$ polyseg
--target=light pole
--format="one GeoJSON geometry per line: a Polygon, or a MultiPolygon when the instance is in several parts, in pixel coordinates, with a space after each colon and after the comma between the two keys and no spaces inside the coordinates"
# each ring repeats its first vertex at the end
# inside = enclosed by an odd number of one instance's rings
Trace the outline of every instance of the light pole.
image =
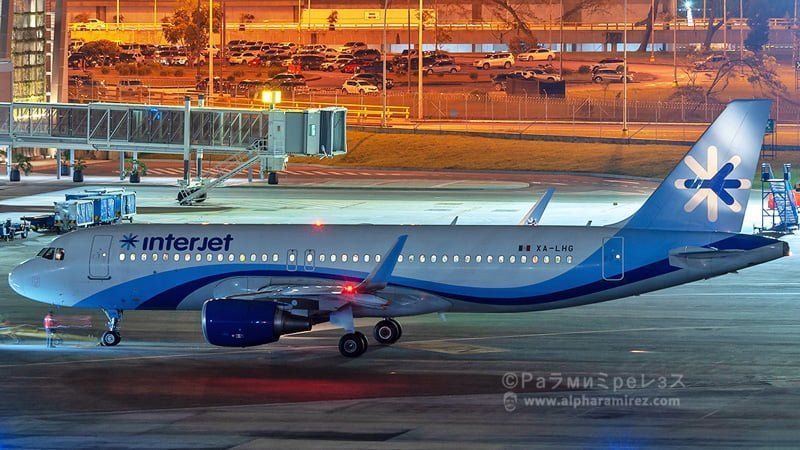
{"type": "Polygon", "coordinates": [[[739,0],[739,5],[740,9],[739,14],[740,17],[738,27],[739,25],[740,48],[740,60],[744,60],[744,53],[743,22],[743,0],[739,0]]]}
{"type": "Polygon", "coordinates": [[[387,18],[388,0],[384,0],[382,47],[382,54],[383,58],[382,65],[382,105],[381,126],[385,128],[387,125],[386,119],[387,101],[387,85],[386,87],[387,76],[387,18]]]}
{"type": "Polygon", "coordinates": [[[651,45],[651,49],[650,62],[653,63],[655,62],[655,52],[654,54],[655,40],[655,0],[651,0],[651,19],[650,23],[651,45]]]}
{"type": "Polygon", "coordinates": [[[563,77],[563,63],[565,52],[564,48],[563,29],[564,11],[563,4],[563,0],[560,0],[560,16],[559,45],[559,74],[563,77]]]}
{"type": "MultiPolygon", "coordinates": [[[[423,0],[419,0],[419,8],[418,12],[419,16],[418,29],[418,99],[418,119],[423,120],[423,100],[422,96],[423,90],[423,27],[423,0]]],[[[409,61],[409,71],[410,69],[410,59],[409,61]]]]}
{"type": "Polygon", "coordinates": [[[208,49],[209,74],[208,89],[208,96],[207,100],[210,106],[214,92],[214,65],[213,42],[213,0],[209,0],[209,16],[208,49]]]}
{"type": "Polygon", "coordinates": [[[624,0],[624,16],[623,23],[624,27],[623,62],[623,118],[622,130],[623,134],[627,136],[627,121],[628,117],[627,104],[627,77],[628,73],[627,58],[627,49],[628,43],[627,39],[628,19],[627,15],[628,1],[624,0]]]}
{"type": "Polygon", "coordinates": [[[120,27],[120,0],[116,0],[116,17],[115,15],[116,30],[119,31],[120,27]]]}
{"type": "Polygon", "coordinates": [[[158,28],[158,21],[157,4],[157,0],[154,0],[153,13],[153,23],[156,28],[157,30],[158,28]]]}
{"type": "Polygon", "coordinates": [[[302,22],[302,0],[298,0],[297,15],[297,20],[298,42],[298,46],[303,43],[302,42],[302,32],[301,28],[302,22]]]}
{"type": "Polygon", "coordinates": [[[678,86],[677,71],[677,38],[678,16],[678,0],[674,0],[673,27],[672,25],[673,33],[673,84],[676,88],[678,86]]]}
{"type": "Polygon", "coordinates": [[[723,0],[723,38],[724,44],[723,51],[727,56],[728,49],[727,30],[728,26],[727,21],[727,0],[723,0]]]}

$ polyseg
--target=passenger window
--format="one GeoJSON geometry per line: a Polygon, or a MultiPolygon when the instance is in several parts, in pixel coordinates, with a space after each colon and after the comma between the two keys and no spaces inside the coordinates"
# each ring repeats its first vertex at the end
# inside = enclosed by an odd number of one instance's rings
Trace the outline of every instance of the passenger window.
{"type": "Polygon", "coordinates": [[[195,255],[195,261],[199,262],[202,261],[202,255],[198,253],[198,254],[195,255]]]}
{"type": "Polygon", "coordinates": [[[414,261],[414,256],[413,254],[408,256],[408,261],[409,263],[413,263],[414,261]]]}
{"type": "Polygon", "coordinates": [[[437,259],[436,255],[431,255],[430,257],[430,261],[431,263],[435,263],[437,259]]]}
{"type": "MultiPolygon", "coordinates": [[[[120,253],[119,258],[120,261],[125,261],[126,257],[127,256],[123,253],[120,253]]],[[[41,256],[40,254],[39,256],[41,256]]]]}
{"type": "Polygon", "coordinates": [[[224,259],[224,255],[222,254],[218,254],[217,256],[217,260],[218,262],[222,262],[224,259]]]}
{"type": "Polygon", "coordinates": [[[469,263],[470,261],[470,255],[465,255],[464,257],[464,261],[465,263],[469,263]]]}
{"type": "Polygon", "coordinates": [[[347,262],[348,258],[346,254],[342,254],[341,257],[341,262],[347,262]]]}
{"type": "Polygon", "coordinates": [[[379,255],[375,255],[375,262],[378,263],[381,261],[381,255],[377,254],[379,255]]]}
{"type": "Polygon", "coordinates": [[[353,263],[358,262],[359,258],[358,254],[354,254],[352,258],[353,263]]]}
{"type": "Polygon", "coordinates": [[[163,254],[162,255],[162,261],[168,261],[169,259],[169,254],[165,253],[163,254]]]}
{"type": "Polygon", "coordinates": [[[364,262],[367,263],[370,261],[370,256],[369,254],[365,254],[363,258],[364,262]]]}
{"type": "Polygon", "coordinates": [[[531,257],[531,261],[533,264],[537,264],[539,259],[540,258],[536,255],[535,255],[531,257]]]}
{"type": "Polygon", "coordinates": [[[544,264],[548,264],[550,261],[550,257],[546,255],[546,256],[543,257],[543,262],[544,264]]]}
{"type": "Polygon", "coordinates": [[[520,261],[523,265],[524,264],[527,262],[527,256],[523,255],[520,257],[520,261]]]}
{"type": "Polygon", "coordinates": [[[509,260],[508,258],[510,264],[514,264],[516,260],[516,257],[512,255],[513,256],[509,256],[509,260]]]}
{"type": "Polygon", "coordinates": [[[557,264],[559,264],[561,261],[561,257],[560,255],[556,255],[554,258],[554,262],[557,264]]]}
{"type": "Polygon", "coordinates": [[[566,261],[567,264],[572,264],[573,262],[573,257],[571,256],[567,256],[566,261]]]}
{"type": "Polygon", "coordinates": [[[187,254],[184,255],[184,260],[188,262],[189,260],[190,262],[191,256],[191,255],[187,253],[187,254]]]}
{"type": "Polygon", "coordinates": [[[206,261],[208,262],[212,262],[213,260],[213,255],[209,253],[209,254],[206,255],[206,261]]]}
{"type": "Polygon", "coordinates": [[[253,254],[250,255],[250,260],[251,262],[255,262],[257,259],[257,255],[253,253],[253,254]]]}
{"type": "Polygon", "coordinates": [[[453,257],[453,261],[454,263],[458,263],[459,261],[459,257],[458,255],[454,255],[453,257]]]}
{"type": "Polygon", "coordinates": [[[272,256],[272,261],[274,262],[278,262],[279,260],[279,255],[276,253],[275,252],[272,256]]]}
{"type": "Polygon", "coordinates": [[[324,262],[326,258],[325,259],[325,254],[321,253],[319,255],[319,260],[320,262],[324,262]]]}
{"type": "Polygon", "coordinates": [[[492,255],[488,255],[486,260],[488,264],[493,262],[493,257],[492,255]]]}
{"type": "Polygon", "coordinates": [[[424,263],[426,259],[425,255],[420,255],[419,257],[419,261],[420,263],[424,263]]]}
{"type": "Polygon", "coordinates": [[[233,262],[235,258],[236,257],[232,254],[229,254],[228,256],[228,260],[229,262],[233,262]]]}
{"type": "Polygon", "coordinates": [[[308,253],[306,257],[306,261],[309,263],[313,262],[313,255],[312,253],[308,253]]]}
{"type": "Polygon", "coordinates": [[[397,263],[402,263],[403,261],[403,255],[399,255],[397,261],[399,262],[397,263]]]}
{"type": "Polygon", "coordinates": [[[290,253],[288,259],[290,263],[294,263],[296,259],[296,257],[295,253],[290,253]]]}
{"type": "Polygon", "coordinates": [[[480,263],[482,259],[482,256],[480,255],[476,255],[475,260],[476,263],[480,263]]]}
{"type": "Polygon", "coordinates": [[[443,255],[441,259],[441,260],[443,263],[447,263],[448,259],[447,255],[443,255]]]}
{"type": "Polygon", "coordinates": [[[268,255],[266,254],[262,254],[261,257],[261,261],[263,262],[267,262],[268,260],[268,255]]]}
{"type": "Polygon", "coordinates": [[[245,262],[246,260],[246,256],[244,254],[240,254],[239,257],[239,261],[241,262],[245,262]]]}
{"type": "Polygon", "coordinates": [[[337,259],[336,254],[332,254],[330,258],[331,263],[332,262],[336,262],[337,259]]]}
{"type": "Polygon", "coordinates": [[[143,254],[142,252],[140,260],[144,262],[148,261],[147,260],[147,256],[144,252],[143,254]]]}
{"type": "MultiPolygon", "coordinates": [[[[180,260],[180,254],[178,254],[176,253],[173,258],[176,262],[180,260]]],[[[131,255],[132,259],[134,259],[134,255],[133,254],[131,255]]]]}
{"type": "Polygon", "coordinates": [[[503,262],[504,264],[504,257],[503,255],[499,255],[498,258],[498,263],[502,264],[503,262]]]}

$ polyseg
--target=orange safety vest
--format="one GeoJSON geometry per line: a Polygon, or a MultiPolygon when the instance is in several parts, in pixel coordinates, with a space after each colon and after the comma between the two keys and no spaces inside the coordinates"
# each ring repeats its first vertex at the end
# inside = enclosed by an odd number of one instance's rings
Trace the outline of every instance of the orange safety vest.
{"type": "Polygon", "coordinates": [[[52,316],[50,315],[45,316],[43,323],[44,327],[44,328],[48,330],[56,327],[56,322],[52,316]]]}

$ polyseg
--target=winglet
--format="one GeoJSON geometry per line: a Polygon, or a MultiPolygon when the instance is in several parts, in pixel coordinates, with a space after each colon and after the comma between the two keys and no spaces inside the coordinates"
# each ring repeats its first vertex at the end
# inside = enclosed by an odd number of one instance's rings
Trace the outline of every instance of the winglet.
{"type": "Polygon", "coordinates": [[[540,222],[542,216],[556,188],[549,187],[539,201],[530,209],[519,223],[519,225],[527,225],[531,226],[536,225],[540,222]]]}
{"type": "Polygon", "coordinates": [[[381,262],[377,264],[365,279],[355,287],[355,292],[374,292],[385,288],[392,273],[396,265],[405,243],[409,235],[401,235],[390,250],[385,254],[381,262]]]}
{"type": "Polygon", "coordinates": [[[458,220],[459,216],[455,216],[453,220],[452,220],[450,224],[451,226],[456,225],[458,220]]]}

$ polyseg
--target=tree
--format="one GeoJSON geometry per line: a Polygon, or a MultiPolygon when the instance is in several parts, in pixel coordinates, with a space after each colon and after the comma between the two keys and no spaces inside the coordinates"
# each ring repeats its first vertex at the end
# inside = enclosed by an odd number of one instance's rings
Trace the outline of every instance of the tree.
{"type": "Polygon", "coordinates": [[[88,58],[92,59],[115,58],[121,53],[121,48],[115,43],[109,40],[99,40],[97,41],[92,41],[88,42],[81,47],[81,52],[85,54],[88,58]]]}
{"type": "MultiPolygon", "coordinates": [[[[165,38],[168,42],[186,46],[192,62],[199,60],[201,52],[208,46],[209,38],[208,8],[207,3],[201,1],[199,5],[197,0],[182,0],[181,4],[172,15],[163,20],[162,31],[165,38]]],[[[222,15],[222,10],[216,2],[213,6],[214,10],[213,32],[219,32],[222,15]]]]}
{"type": "Polygon", "coordinates": [[[655,12],[653,11],[658,9],[659,4],[659,0],[654,0],[651,4],[651,8],[649,9],[647,17],[640,21],[635,24],[635,25],[639,26],[646,23],[646,29],[643,35],[638,48],[637,52],[647,52],[647,45],[649,44],[652,33],[653,33],[655,12]]]}
{"type": "Polygon", "coordinates": [[[711,97],[724,91],[731,82],[744,75],[752,88],[754,96],[764,96],[775,97],[786,94],[787,89],[777,73],[777,63],[773,56],[762,54],[754,54],[748,52],[743,59],[731,59],[720,67],[706,92],[706,97],[711,97]]]}
{"type": "Polygon", "coordinates": [[[337,10],[333,10],[327,18],[327,21],[329,25],[329,29],[330,31],[334,31],[337,23],[338,21],[338,12],[337,10]]]}

